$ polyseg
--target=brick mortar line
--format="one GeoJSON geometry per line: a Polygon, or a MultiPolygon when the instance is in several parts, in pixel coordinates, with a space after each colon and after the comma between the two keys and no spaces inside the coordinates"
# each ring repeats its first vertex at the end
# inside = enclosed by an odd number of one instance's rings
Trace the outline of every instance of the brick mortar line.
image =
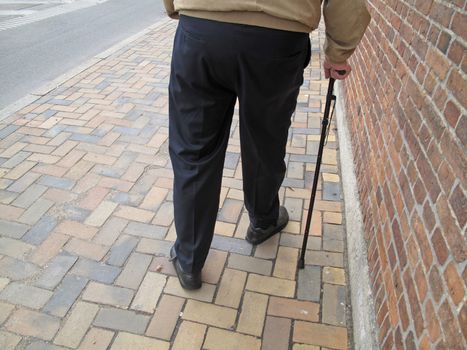
{"type": "Polygon", "coordinates": [[[164,18],[135,34],[125,39],[105,50],[95,55],[83,63],[71,69],[67,72],[44,84],[38,88],[0,110],[0,122],[9,117],[23,108],[33,103],[73,78],[82,73],[94,65],[103,61],[119,51],[140,39],[146,34],[165,25],[172,20],[168,18],[164,18]]]}

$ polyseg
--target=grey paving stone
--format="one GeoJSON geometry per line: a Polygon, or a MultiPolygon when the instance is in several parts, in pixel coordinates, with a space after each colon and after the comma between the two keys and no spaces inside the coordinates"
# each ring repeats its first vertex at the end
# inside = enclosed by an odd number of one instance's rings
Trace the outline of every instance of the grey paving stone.
{"type": "MultiPolygon", "coordinates": [[[[96,144],[100,141],[101,138],[97,136],[87,135],[85,134],[73,133],[70,137],[69,139],[75,141],[80,141],[80,142],[96,144]]],[[[66,128],[65,131],[68,131],[68,128],[66,128]]]]}
{"type": "Polygon", "coordinates": [[[4,190],[0,190],[0,203],[5,204],[11,204],[15,199],[18,195],[18,193],[8,191],[4,190]]]}
{"type": "Polygon", "coordinates": [[[54,202],[43,198],[39,198],[35,203],[28,208],[18,220],[26,224],[33,225],[45,214],[46,214],[49,209],[53,206],[54,202]]]}
{"type": "MultiPolygon", "coordinates": [[[[284,246],[296,248],[300,248],[302,247],[303,239],[303,235],[297,235],[293,234],[281,233],[280,244],[282,246],[284,246]]],[[[321,248],[321,237],[313,236],[309,235],[307,245],[307,249],[316,250],[320,250],[321,248]]]]}
{"type": "Polygon", "coordinates": [[[95,243],[107,245],[112,245],[119,236],[124,229],[128,223],[128,221],[124,219],[116,217],[110,217],[101,229],[96,235],[93,240],[95,243]]]}
{"type": "Polygon", "coordinates": [[[224,163],[224,167],[230,169],[236,169],[240,156],[240,154],[238,153],[226,152],[225,162],[224,163]]]}
{"type": "Polygon", "coordinates": [[[137,253],[133,253],[128,260],[124,269],[114,284],[121,286],[134,289],[137,289],[143,279],[150,264],[152,259],[153,258],[149,255],[137,253]]]}
{"type": "Polygon", "coordinates": [[[239,239],[228,237],[218,235],[214,235],[213,240],[211,246],[212,248],[239,254],[246,255],[251,255],[252,250],[252,246],[247,241],[243,239],[239,239]]]}
{"type": "Polygon", "coordinates": [[[109,284],[112,283],[119,274],[121,269],[117,267],[108,265],[94,261],[80,258],[71,271],[72,273],[89,278],[89,279],[109,284]]]}
{"type": "Polygon", "coordinates": [[[319,266],[312,266],[306,265],[304,269],[298,269],[297,299],[318,302],[320,301],[321,283],[321,270],[319,266]]]}
{"type": "Polygon", "coordinates": [[[34,248],[34,246],[23,242],[19,240],[6,237],[0,237],[0,254],[1,254],[15,258],[20,259],[24,258],[25,255],[34,248]]]}
{"type": "Polygon", "coordinates": [[[147,224],[136,222],[130,222],[124,231],[127,234],[142,237],[154,239],[163,239],[166,234],[168,229],[165,227],[155,225],[147,224]]]}
{"type": "Polygon", "coordinates": [[[21,238],[28,231],[29,227],[28,225],[21,224],[14,222],[2,220],[0,220],[0,231],[3,236],[7,236],[13,238],[21,238]]]}
{"type": "Polygon", "coordinates": [[[44,307],[43,311],[56,316],[60,317],[64,317],[84,288],[88,281],[88,279],[80,276],[72,275],[72,274],[64,277],[64,278],[52,297],[49,301],[44,307]]]}
{"type": "Polygon", "coordinates": [[[134,291],[130,289],[114,286],[99,283],[95,282],[90,282],[86,288],[82,296],[82,300],[90,301],[101,304],[105,304],[114,306],[122,308],[126,308],[129,306],[132,299],[134,295],[134,291]]]}
{"type": "Polygon", "coordinates": [[[24,241],[31,244],[38,245],[42,243],[49,235],[52,230],[57,226],[57,219],[51,216],[44,216],[26,233],[22,239],[24,241]]]}
{"type": "Polygon", "coordinates": [[[102,308],[99,312],[95,319],[93,324],[96,326],[106,328],[122,331],[127,331],[133,333],[139,334],[143,334],[150,319],[150,316],[138,314],[132,311],[124,310],[113,308],[102,308]]]}
{"type": "Polygon", "coordinates": [[[323,227],[323,235],[324,235],[330,238],[338,240],[343,240],[344,238],[344,226],[342,225],[328,224],[324,224],[323,227]]]}
{"type": "Polygon", "coordinates": [[[29,171],[19,179],[11,184],[7,189],[10,191],[17,192],[23,192],[41,176],[42,175],[29,171]]]}
{"type": "Polygon", "coordinates": [[[11,134],[19,128],[21,126],[15,125],[8,125],[1,129],[0,132],[0,139],[4,139],[5,138],[9,135],[11,134]]]}
{"type": "Polygon", "coordinates": [[[270,275],[272,268],[272,262],[267,260],[232,253],[229,257],[228,262],[228,267],[239,270],[265,275],[270,275]]]}
{"type": "Polygon", "coordinates": [[[58,285],[65,275],[74,264],[78,258],[74,256],[64,255],[58,255],[51,260],[47,265],[45,269],[40,276],[34,285],[44,288],[50,289],[54,289],[58,285]]]}
{"type": "Polygon", "coordinates": [[[288,178],[284,178],[283,183],[282,181],[282,186],[285,187],[303,188],[304,186],[304,180],[288,178]]]}
{"type": "Polygon", "coordinates": [[[141,202],[143,200],[144,196],[140,194],[136,194],[121,192],[115,192],[110,194],[109,199],[109,200],[120,204],[132,206],[137,207],[141,202]]]}
{"type": "Polygon", "coordinates": [[[341,193],[340,184],[335,182],[324,182],[323,185],[323,198],[324,200],[335,201],[341,201],[341,193]]]}
{"type": "Polygon", "coordinates": [[[343,267],[343,253],[339,253],[322,251],[317,251],[307,250],[305,258],[307,264],[313,265],[326,266],[339,267],[343,267]]]}
{"type": "Polygon", "coordinates": [[[7,277],[15,281],[30,278],[38,274],[40,270],[36,265],[20,260],[9,257],[4,257],[0,262],[0,276],[7,277]]]}
{"type": "Polygon", "coordinates": [[[32,154],[31,152],[21,151],[15,154],[15,155],[5,162],[2,165],[3,168],[8,168],[10,169],[15,167],[25,160],[32,154]]]}
{"type": "Polygon", "coordinates": [[[298,162],[311,163],[315,163],[317,159],[317,156],[315,155],[303,155],[291,154],[290,157],[290,161],[298,162]]]}
{"type": "Polygon", "coordinates": [[[173,242],[164,240],[156,240],[154,239],[142,238],[135,250],[141,253],[145,253],[160,257],[160,256],[169,257],[170,250],[173,245],[173,242]]]}
{"type": "Polygon", "coordinates": [[[25,306],[34,309],[39,309],[45,305],[52,295],[50,291],[32,286],[16,282],[11,282],[0,294],[0,299],[8,302],[12,304],[25,306]]]}
{"type": "Polygon", "coordinates": [[[61,218],[64,220],[69,220],[73,221],[84,222],[87,217],[91,214],[91,211],[86,209],[80,208],[72,204],[68,203],[67,203],[65,204],[64,204],[61,210],[61,218]]]}
{"type": "Polygon", "coordinates": [[[75,185],[75,181],[70,179],[62,178],[49,175],[44,175],[39,179],[38,184],[50,187],[69,190],[75,185]]]}
{"type": "Polygon", "coordinates": [[[29,188],[16,198],[12,204],[15,206],[23,208],[27,208],[35,202],[47,189],[47,187],[39,185],[34,184],[29,187],[29,188]]]}
{"type": "Polygon", "coordinates": [[[134,237],[130,236],[121,236],[115,243],[111,249],[106,260],[107,264],[118,266],[123,266],[123,265],[131,253],[138,243],[138,239],[134,237]]]}
{"type": "Polygon", "coordinates": [[[334,325],[339,326],[346,326],[346,288],[343,286],[334,285],[330,284],[324,284],[323,301],[322,321],[325,323],[334,325]]]}

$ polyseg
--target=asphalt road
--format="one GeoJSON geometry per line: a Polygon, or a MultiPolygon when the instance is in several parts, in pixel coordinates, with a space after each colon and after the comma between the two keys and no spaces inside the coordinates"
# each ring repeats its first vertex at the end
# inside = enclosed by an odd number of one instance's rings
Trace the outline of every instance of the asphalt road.
{"type": "Polygon", "coordinates": [[[137,33],[154,23],[165,15],[162,0],[110,0],[103,3],[11,29],[0,31],[0,110],[70,70],[117,43],[137,33]]]}

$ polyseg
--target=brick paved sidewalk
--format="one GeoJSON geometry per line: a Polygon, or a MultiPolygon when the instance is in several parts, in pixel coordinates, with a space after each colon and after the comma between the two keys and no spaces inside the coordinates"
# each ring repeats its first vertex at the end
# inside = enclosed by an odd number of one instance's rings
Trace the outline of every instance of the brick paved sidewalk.
{"type": "Polygon", "coordinates": [[[344,267],[344,238],[335,134],[331,131],[324,159],[323,172],[309,244],[306,269],[298,272],[296,267],[301,239],[300,228],[305,219],[319,137],[320,120],[327,82],[320,80],[320,45],[323,33],[313,33],[311,69],[307,69],[291,130],[287,156],[288,170],[281,193],[281,200],[289,210],[291,221],[282,234],[255,248],[243,240],[249,220],[243,206],[238,121],[235,116],[225,166],[220,209],[212,247],[203,276],[204,282],[202,290],[188,293],[181,289],[167,257],[175,236],[172,207],[172,173],[167,152],[167,89],[171,48],[176,22],[165,20],[146,35],[93,66],[2,122],[0,128],[0,347],[4,349],[198,349],[346,349],[349,342],[346,277],[344,267]]]}

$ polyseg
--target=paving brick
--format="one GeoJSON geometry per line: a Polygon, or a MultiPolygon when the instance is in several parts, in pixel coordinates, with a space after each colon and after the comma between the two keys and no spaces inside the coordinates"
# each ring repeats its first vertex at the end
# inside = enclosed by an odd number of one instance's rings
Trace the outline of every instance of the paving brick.
{"type": "Polygon", "coordinates": [[[52,315],[60,317],[64,317],[75,301],[81,293],[88,281],[88,279],[78,276],[72,275],[68,275],[63,278],[62,282],[54,293],[52,297],[46,305],[44,306],[43,311],[52,315]]]}
{"type": "Polygon", "coordinates": [[[325,325],[321,324],[298,321],[294,325],[293,340],[295,342],[303,343],[336,349],[347,349],[347,344],[348,340],[346,328],[325,325]]]}
{"type": "Polygon", "coordinates": [[[3,236],[5,236],[13,238],[21,238],[28,231],[29,227],[29,226],[10,221],[0,220],[0,232],[1,232],[3,236]]]}
{"type": "Polygon", "coordinates": [[[125,288],[108,285],[95,282],[90,282],[86,288],[82,296],[82,300],[103,304],[114,306],[122,308],[127,308],[130,304],[131,300],[133,299],[134,293],[132,290],[125,288]]]}
{"type": "Polygon", "coordinates": [[[301,300],[305,300],[318,302],[320,301],[321,285],[321,270],[319,266],[309,266],[305,265],[304,269],[299,269],[298,271],[297,294],[297,298],[301,300]]]}
{"type": "Polygon", "coordinates": [[[286,198],[284,202],[284,206],[286,207],[289,214],[289,216],[290,220],[297,221],[301,221],[302,215],[303,201],[302,199],[294,198],[286,198]]]}
{"type": "MultiPolygon", "coordinates": [[[[290,234],[286,233],[281,233],[280,245],[283,246],[301,249],[303,241],[303,236],[301,235],[290,234]]],[[[316,250],[321,250],[322,237],[318,237],[309,235],[307,243],[307,249],[316,250]]]]}
{"type": "Polygon", "coordinates": [[[98,227],[102,226],[106,221],[115,209],[117,206],[117,204],[109,201],[104,201],[99,204],[99,205],[91,214],[85,221],[85,224],[88,225],[98,227]]]}
{"type": "Polygon", "coordinates": [[[23,309],[19,309],[14,312],[5,325],[5,328],[10,331],[21,335],[34,337],[45,340],[51,340],[58,331],[60,324],[59,319],[39,312],[23,309]]]}
{"type": "Polygon", "coordinates": [[[22,238],[23,241],[33,244],[38,245],[44,242],[48,238],[50,233],[54,230],[57,224],[57,219],[51,216],[43,216],[22,238]]]}
{"type": "Polygon", "coordinates": [[[165,286],[164,293],[165,293],[185,298],[200,300],[201,301],[212,302],[214,295],[216,289],[214,285],[203,283],[201,288],[197,290],[186,290],[182,288],[179,282],[177,277],[169,277],[167,281],[166,288],[165,286]]]}
{"type": "Polygon", "coordinates": [[[56,229],[56,231],[67,235],[86,240],[88,239],[92,239],[98,230],[96,228],[74,221],[64,221],[60,223],[56,229]]]}
{"type": "Polygon", "coordinates": [[[234,308],[238,308],[240,303],[246,281],[247,273],[242,271],[234,270],[226,268],[224,271],[217,295],[216,296],[216,304],[217,304],[234,308]]]}
{"type": "Polygon", "coordinates": [[[276,256],[279,242],[280,236],[281,235],[277,234],[272,237],[263,243],[259,244],[261,245],[256,246],[255,252],[255,256],[256,258],[265,259],[274,259],[276,256]]]}
{"type": "Polygon", "coordinates": [[[287,247],[283,247],[279,247],[273,274],[275,277],[284,278],[288,279],[295,280],[298,258],[298,249],[287,247]]]}
{"type": "Polygon", "coordinates": [[[216,221],[215,227],[214,229],[214,233],[220,235],[231,237],[233,236],[235,231],[236,225],[220,221],[216,221]]]}
{"type": "Polygon", "coordinates": [[[78,349],[81,350],[106,350],[110,344],[114,335],[114,332],[102,329],[96,328],[91,328],[86,335],[78,349]]]}
{"type": "Polygon", "coordinates": [[[80,258],[71,271],[72,273],[103,283],[113,283],[113,282],[120,272],[120,268],[112,266],[86,259],[80,258]]]}
{"type": "Polygon", "coordinates": [[[289,350],[289,345],[291,324],[291,320],[283,318],[269,316],[266,317],[266,321],[264,329],[263,340],[261,350],[289,350]]]}
{"type": "Polygon", "coordinates": [[[100,327],[116,330],[123,331],[127,331],[133,333],[140,334],[144,333],[150,318],[150,316],[138,314],[132,311],[113,308],[102,308],[97,315],[93,323],[95,326],[100,327]]]}
{"type": "Polygon", "coordinates": [[[261,346],[261,341],[255,337],[232,332],[216,328],[209,327],[204,345],[202,349],[215,350],[213,349],[234,350],[238,349],[247,350],[259,350],[261,346]]]}
{"type": "Polygon", "coordinates": [[[61,345],[73,348],[77,348],[86,333],[99,309],[97,305],[83,302],[78,302],[72,311],[69,317],[60,330],[54,340],[55,344],[61,345]]]}
{"type": "Polygon", "coordinates": [[[153,224],[164,226],[169,226],[172,224],[174,217],[174,212],[173,203],[171,202],[164,202],[159,208],[156,215],[152,221],[153,224]]]}
{"type": "Polygon", "coordinates": [[[324,267],[323,270],[323,283],[329,283],[333,284],[344,285],[346,284],[345,271],[344,269],[329,267],[324,267]]]}
{"type": "Polygon", "coordinates": [[[268,308],[268,315],[280,317],[289,318],[296,320],[303,320],[313,322],[318,322],[319,320],[320,305],[318,303],[314,303],[306,301],[300,301],[292,299],[273,297],[271,297],[268,308]]]}
{"type": "Polygon", "coordinates": [[[2,331],[0,331],[0,348],[6,350],[11,350],[15,349],[17,345],[18,345],[22,338],[19,336],[8,332],[2,331]]]}
{"type": "Polygon", "coordinates": [[[96,235],[93,239],[94,242],[99,244],[108,245],[108,246],[112,245],[119,236],[124,229],[128,223],[128,221],[120,218],[111,217],[104,225],[96,235]]]}
{"type": "Polygon", "coordinates": [[[8,284],[11,281],[7,278],[0,277],[0,291],[4,289],[8,284]]]}
{"type": "MultiPolygon", "coordinates": [[[[318,346],[303,344],[294,344],[293,346],[293,350],[320,350],[320,347],[318,346]]],[[[328,349],[323,347],[322,350],[328,350],[328,349]]]]}
{"type": "Polygon", "coordinates": [[[154,257],[151,264],[149,268],[149,271],[162,273],[163,274],[172,276],[176,276],[176,272],[172,262],[166,257],[154,257]]]}
{"type": "Polygon", "coordinates": [[[323,249],[328,251],[339,252],[343,252],[345,247],[344,246],[344,231],[343,226],[339,225],[333,225],[325,224],[323,227],[323,249]]]}
{"type": "Polygon", "coordinates": [[[272,270],[272,262],[267,260],[246,256],[241,255],[232,253],[229,257],[228,263],[228,267],[234,269],[266,275],[270,275],[272,270]]]}
{"type": "Polygon", "coordinates": [[[239,217],[241,213],[241,211],[243,207],[243,202],[238,200],[227,198],[224,202],[224,203],[218,215],[218,220],[230,223],[237,223],[239,217]]]}
{"type": "Polygon", "coordinates": [[[346,288],[342,286],[328,284],[324,284],[323,293],[322,316],[322,322],[325,323],[343,327],[345,327],[346,323],[346,288]]]}
{"type": "Polygon", "coordinates": [[[16,259],[8,257],[3,257],[0,261],[0,276],[7,277],[11,279],[16,281],[18,280],[22,280],[30,278],[38,274],[40,270],[36,265],[16,259]]]}
{"type": "Polygon", "coordinates": [[[227,257],[227,253],[222,251],[211,249],[208,254],[202,273],[202,280],[207,283],[216,284],[218,283],[224,267],[227,257]]]}
{"type": "Polygon", "coordinates": [[[140,209],[128,206],[121,206],[115,211],[115,216],[130,220],[136,221],[144,223],[149,223],[154,216],[154,213],[150,211],[142,209],[140,209]]]}
{"type": "Polygon", "coordinates": [[[111,348],[113,350],[125,350],[129,349],[136,350],[168,350],[170,346],[170,343],[164,341],[146,337],[136,335],[128,333],[120,332],[117,336],[111,348]]]}
{"type": "Polygon", "coordinates": [[[180,316],[180,313],[185,302],[185,299],[168,295],[163,295],[159,303],[146,332],[146,335],[159,338],[165,340],[170,341],[171,338],[178,320],[180,316]]]}
{"type": "Polygon", "coordinates": [[[323,216],[323,221],[324,223],[335,224],[339,225],[342,224],[342,215],[341,213],[325,212],[323,216]]]}
{"type": "Polygon", "coordinates": [[[18,240],[5,237],[0,237],[0,254],[1,254],[15,258],[20,259],[24,258],[35,246],[20,241],[18,240]]]}
{"type": "Polygon", "coordinates": [[[312,265],[327,266],[338,267],[343,268],[343,254],[339,253],[326,252],[320,251],[314,251],[308,250],[305,255],[306,264],[312,265]]]}
{"type": "Polygon", "coordinates": [[[202,348],[203,342],[207,327],[204,325],[192,322],[187,321],[183,321],[180,326],[177,333],[176,337],[173,343],[172,350],[198,350],[202,348]]]}
{"type": "Polygon", "coordinates": [[[141,284],[133,301],[131,305],[132,309],[149,313],[153,313],[161,294],[166,282],[166,276],[158,273],[151,272],[147,272],[147,273],[141,284]]]}
{"type": "Polygon", "coordinates": [[[295,293],[295,282],[288,280],[272,277],[263,276],[254,274],[250,274],[247,281],[246,289],[251,291],[255,291],[261,293],[279,296],[289,297],[293,297],[295,293]]]}
{"type": "Polygon", "coordinates": [[[206,303],[194,300],[188,300],[183,313],[183,319],[197,322],[205,324],[228,329],[232,329],[235,323],[237,312],[236,314],[236,310],[224,307],[206,303]]]}
{"type": "Polygon", "coordinates": [[[77,258],[72,256],[64,255],[58,255],[51,260],[46,266],[44,270],[41,274],[36,280],[35,285],[42,288],[53,289],[57,286],[65,275],[73,265],[76,262],[77,258]]]}
{"type": "Polygon", "coordinates": [[[4,190],[0,190],[0,203],[8,205],[9,203],[10,205],[12,201],[13,202],[18,195],[18,193],[16,193],[4,190]]]}
{"type": "Polygon", "coordinates": [[[137,289],[144,277],[151,261],[151,257],[148,255],[137,253],[133,253],[128,260],[123,271],[121,273],[115,283],[117,285],[133,289],[137,289]]]}
{"type": "Polygon", "coordinates": [[[240,332],[256,336],[261,337],[263,330],[264,323],[268,301],[268,296],[260,294],[248,292],[245,292],[243,299],[242,307],[237,327],[237,331],[240,332]]]}
{"type": "Polygon", "coordinates": [[[115,243],[112,247],[106,259],[106,263],[112,265],[119,266],[123,266],[128,257],[136,246],[139,241],[134,237],[122,235],[115,243]]]}
{"type": "Polygon", "coordinates": [[[72,237],[67,243],[63,249],[72,254],[94,260],[99,261],[105,256],[109,248],[109,247],[104,246],[76,238],[72,237]]]}
{"type": "Polygon", "coordinates": [[[15,308],[15,305],[2,302],[0,302],[0,325],[8,318],[15,308]]]}
{"type": "Polygon", "coordinates": [[[12,304],[25,306],[30,308],[38,310],[47,302],[52,295],[52,292],[44,289],[39,288],[16,282],[11,282],[0,294],[0,299],[8,302],[12,304]]]}
{"type": "Polygon", "coordinates": [[[18,221],[18,218],[23,214],[24,210],[20,208],[15,207],[2,204],[0,204],[0,219],[2,219],[8,221],[18,221]]]}
{"type": "Polygon", "coordinates": [[[228,237],[221,236],[217,235],[214,235],[211,246],[211,248],[239,254],[246,255],[251,255],[252,247],[250,244],[243,239],[239,239],[228,237]]]}
{"type": "Polygon", "coordinates": [[[150,190],[145,196],[143,201],[140,206],[143,209],[152,210],[154,211],[158,209],[163,202],[167,195],[169,191],[164,188],[154,187],[150,189],[150,190]]]}
{"type": "Polygon", "coordinates": [[[29,260],[34,263],[38,265],[43,266],[49,262],[52,258],[56,256],[67,241],[68,241],[69,237],[65,235],[58,233],[53,233],[30,255],[29,260]]]}
{"type": "Polygon", "coordinates": [[[31,343],[24,349],[27,350],[66,350],[66,348],[56,345],[54,345],[48,342],[42,341],[35,341],[31,343]]]}
{"type": "Polygon", "coordinates": [[[42,175],[40,179],[39,179],[37,183],[44,186],[63,189],[70,190],[72,189],[75,184],[75,181],[65,178],[58,177],[47,175],[42,175]]]}
{"type": "Polygon", "coordinates": [[[168,257],[170,250],[173,245],[173,242],[162,240],[150,239],[146,238],[142,238],[137,246],[136,251],[143,253],[151,254],[157,256],[164,256],[168,257]]]}
{"type": "Polygon", "coordinates": [[[34,162],[28,161],[23,161],[16,166],[10,171],[3,176],[5,178],[15,180],[19,179],[21,177],[30,170],[38,163],[34,162]]]}
{"type": "Polygon", "coordinates": [[[163,239],[167,232],[167,228],[159,226],[135,222],[130,222],[126,228],[125,228],[124,232],[130,235],[147,238],[156,239],[163,239]]]}
{"type": "Polygon", "coordinates": [[[47,187],[39,185],[33,184],[25,191],[21,194],[14,200],[12,204],[15,206],[22,208],[27,208],[35,202],[47,189],[47,187]]]}
{"type": "Polygon", "coordinates": [[[41,175],[37,173],[30,171],[23,176],[19,179],[15,181],[10,185],[8,186],[8,190],[11,191],[20,193],[23,192],[38,179],[41,175]]]}

